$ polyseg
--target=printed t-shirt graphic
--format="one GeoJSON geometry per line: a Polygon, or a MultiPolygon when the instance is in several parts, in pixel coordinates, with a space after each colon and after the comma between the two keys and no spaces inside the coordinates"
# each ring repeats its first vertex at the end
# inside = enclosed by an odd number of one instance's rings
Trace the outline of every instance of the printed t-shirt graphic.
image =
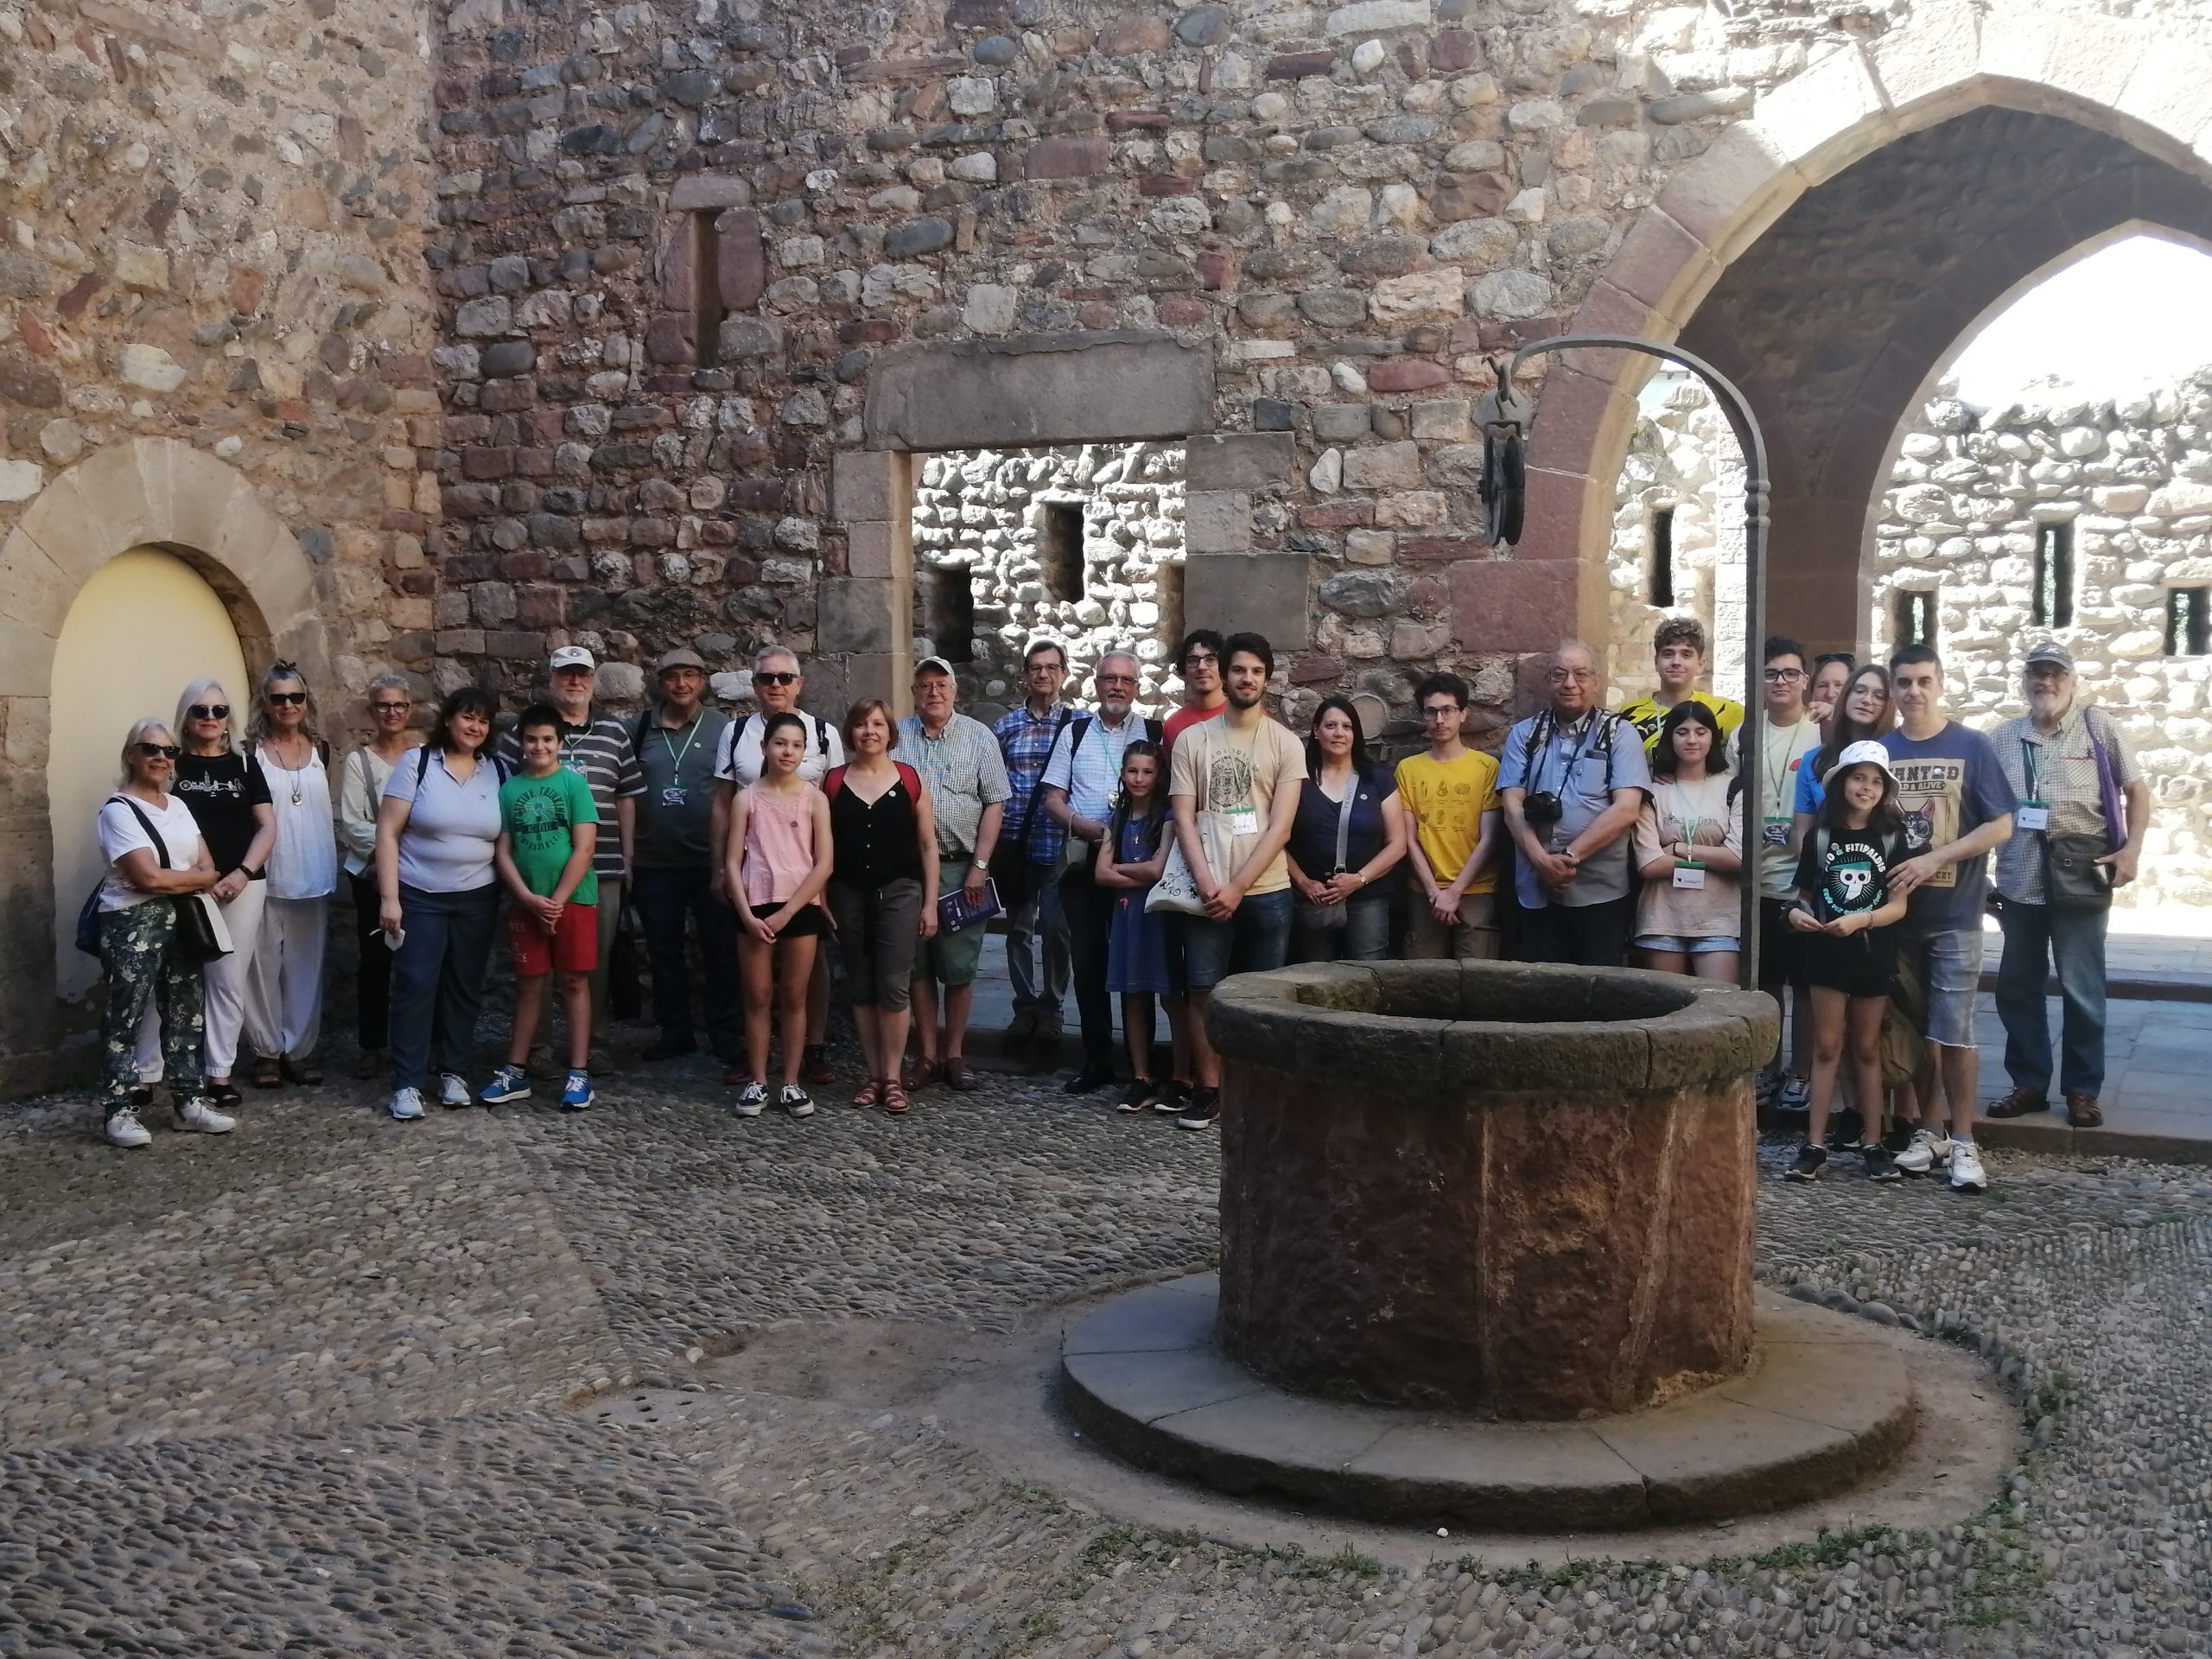
{"type": "MultiPolygon", "coordinates": [[[[504,830],[512,836],[513,861],[527,888],[534,894],[548,897],[556,888],[573,849],[572,829],[582,823],[596,824],[596,809],[588,785],[576,773],[563,767],[541,778],[518,773],[501,787],[499,800],[504,830]]],[[[597,874],[588,869],[569,900],[581,906],[597,904],[597,874]]]]}
{"type": "Polygon", "coordinates": [[[1891,847],[1887,849],[1878,838],[1848,835],[1834,840],[1817,874],[1815,911],[1822,921],[1879,908],[1887,899],[1891,847]]]}
{"type": "MultiPolygon", "coordinates": [[[[1965,789],[1967,764],[1963,758],[1924,757],[1913,759],[1892,758],[1891,769],[1897,778],[1898,804],[1904,816],[1907,856],[1914,856],[1957,840],[1965,789]]],[[[1924,885],[1931,888],[1951,888],[1956,885],[1960,868],[1955,864],[1938,871],[1924,885]]]]}

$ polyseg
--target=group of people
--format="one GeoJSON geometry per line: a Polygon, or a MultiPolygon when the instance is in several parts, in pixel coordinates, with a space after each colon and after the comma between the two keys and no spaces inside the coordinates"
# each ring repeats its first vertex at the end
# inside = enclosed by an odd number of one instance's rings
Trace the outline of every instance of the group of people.
{"type": "Polygon", "coordinates": [[[1761,1084],[1809,1121],[1792,1176],[1811,1179],[1845,1146],[1878,1178],[1943,1166],[1955,1187],[1986,1185],[1973,1136],[1984,869],[1993,854],[2007,944],[1999,995],[2015,1086],[1995,1115],[2047,1109],[2051,1067],[2041,985],[2054,953],[2067,1007],[2061,1081],[2070,1120],[2094,1123],[2101,1070],[2103,898],[2133,877],[2148,812],[2139,768],[2110,718],[2075,705],[2072,660],[2055,644],[2029,653],[2026,715],[1986,737],[1946,718],[1936,653],[1908,645],[1883,667],[1767,641],[1759,755],[1744,753],[1741,706],[1699,689],[1707,645],[1695,621],[1674,619],[1656,633],[1657,695],[1611,712],[1592,651],[1570,640],[1550,660],[1546,707],[1510,728],[1496,757],[1467,744],[1468,683],[1438,672],[1415,688],[1425,745],[1392,766],[1377,762],[1352,701],[1324,698],[1302,740],[1267,710],[1274,654],[1261,635],[1192,630],[1177,649],[1183,703],[1161,719],[1138,714],[1139,659],[1113,650],[1094,665],[1095,708],[1071,702],[1065,649],[1042,639],[1025,656],[1023,700],[989,727],[958,710],[952,664],[931,656],[915,669],[911,716],[862,698],[835,724],[801,708],[804,664],[782,646],[756,658],[753,711],[731,718],[706,705],[706,664],[685,648],[658,659],[652,707],[620,716],[595,706],[596,661],[576,645],[551,653],[545,695],[494,740],[495,700],[475,687],[448,695],[417,747],[407,682],[385,675],[368,688],[372,737],[334,763],[299,671],[280,662],[263,679],[245,741],[220,685],[188,687],[173,727],[141,720],[125,739],[124,783],[98,817],[107,872],[87,912],[108,971],[105,1113],[111,1141],[146,1145],[140,1114],[164,1072],[183,1128],[219,1134],[234,1126],[240,1033],[255,1085],[315,1082],[326,906],[344,868],[360,942],[358,1075],[391,1072],[390,1116],[527,1099],[556,988],[567,1036],[563,1107],[593,1105],[615,935],[632,915],[650,965],[656,1062],[712,1046],[741,1116],[814,1112],[813,1090],[836,1080],[827,1045],[834,941],[863,1056],[855,1105],[904,1114],[921,1090],[977,1086],[965,1047],[987,922],[1002,915],[1015,1010],[1006,1046],[1058,1052],[1071,988],[1082,1033],[1073,1095],[1116,1084],[1115,999],[1128,1065],[1116,1104],[1202,1131],[1219,1121],[1220,1064],[1206,1037],[1207,1002],[1224,976],[1302,960],[1459,957],[1644,967],[1729,981],[1739,971],[1742,883],[1756,882],[1762,983],[1794,1002],[1794,1039],[1761,1084]],[[474,1091],[467,1067],[502,914],[518,986],[505,1060],[474,1091]],[[1882,1035],[1897,1004],[1927,1056],[1910,1079],[1885,1076],[1882,1035]],[[1762,818],[1747,848],[1739,796],[1742,767],[1760,766],[1762,818]]]}

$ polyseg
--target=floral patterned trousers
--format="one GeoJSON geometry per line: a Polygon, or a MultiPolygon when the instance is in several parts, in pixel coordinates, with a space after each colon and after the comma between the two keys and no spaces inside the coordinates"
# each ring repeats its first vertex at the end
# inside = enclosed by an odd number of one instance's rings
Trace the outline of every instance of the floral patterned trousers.
{"type": "Polygon", "coordinates": [[[106,970],[107,995],[102,1026],[103,1107],[108,1114],[129,1103],[129,1090],[138,1084],[137,1045],[138,1027],[149,1004],[156,1010],[161,1028],[165,1076],[173,1096],[179,1103],[201,1093],[204,994],[201,965],[181,958],[175,949],[175,901],[159,897],[121,910],[105,912],[101,918],[102,954],[106,970]]]}

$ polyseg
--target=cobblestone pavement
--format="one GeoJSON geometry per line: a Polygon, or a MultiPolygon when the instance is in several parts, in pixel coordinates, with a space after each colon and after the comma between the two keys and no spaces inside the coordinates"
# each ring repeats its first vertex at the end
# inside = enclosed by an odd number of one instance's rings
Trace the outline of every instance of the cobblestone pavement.
{"type": "Polygon", "coordinates": [[[1050,1083],[995,1077],[966,1098],[931,1090],[904,1122],[830,1103],[811,1121],[738,1120],[698,1066],[605,1077],[597,1111],[473,1110],[392,1125],[357,1086],[250,1098],[240,1132],[221,1140],[163,1133],[141,1154],[99,1146],[84,1102],[42,1102],[0,1112],[0,1654],[1104,1655],[1525,1655],[2199,1654],[2212,1650],[2212,1471],[2205,1421],[2212,1407],[2212,1185],[2202,1171],[1991,1155],[1994,1191],[1977,1202],[1922,1182],[1885,1191],[1840,1173],[1811,1190],[1780,1185],[1781,1147],[1767,1152],[1762,1273],[1986,1351],[2035,1429],[2005,1490],[1965,1496],[1969,1522],[1929,1534],[1855,1533],[1699,1567],[1592,1562],[1516,1573],[1442,1557],[1419,1569],[1145,1530],[1004,1478],[918,1402],[935,1333],[988,1351],[1058,1301],[1208,1259],[1217,1165],[1212,1140],[1065,1099],[1050,1083]],[[774,1349],[801,1358],[776,1382],[741,1362],[774,1349]]]}

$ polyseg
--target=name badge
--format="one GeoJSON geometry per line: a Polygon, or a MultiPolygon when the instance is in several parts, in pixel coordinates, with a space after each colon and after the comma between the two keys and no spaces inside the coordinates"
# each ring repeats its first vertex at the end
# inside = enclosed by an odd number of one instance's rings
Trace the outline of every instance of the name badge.
{"type": "Polygon", "coordinates": [[[1249,806],[1230,810],[1225,816],[1232,836],[1255,836],[1260,833],[1260,823],[1256,809],[1249,806]]]}
{"type": "Polygon", "coordinates": [[[569,771],[579,778],[585,778],[588,781],[584,765],[580,761],[571,760],[564,763],[563,769],[569,771]]]}
{"type": "Polygon", "coordinates": [[[1672,887],[1677,889],[1692,890],[1702,890],[1706,885],[1706,868],[1700,862],[1677,862],[1672,873],[1672,887]]]}
{"type": "Polygon", "coordinates": [[[671,785],[664,787],[661,792],[661,804],[666,807],[679,808],[684,806],[688,800],[688,787],[671,785]]]}
{"type": "Polygon", "coordinates": [[[1790,825],[1789,819],[1768,818],[1763,822],[1761,835],[1763,844],[1770,847],[1787,846],[1790,825]]]}
{"type": "Polygon", "coordinates": [[[2038,832],[2048,831],[2050,814],[2047,804],[2038,801],[2023,801],[2015,810],[2015,828],[2018,830],[2038,832]]]}

